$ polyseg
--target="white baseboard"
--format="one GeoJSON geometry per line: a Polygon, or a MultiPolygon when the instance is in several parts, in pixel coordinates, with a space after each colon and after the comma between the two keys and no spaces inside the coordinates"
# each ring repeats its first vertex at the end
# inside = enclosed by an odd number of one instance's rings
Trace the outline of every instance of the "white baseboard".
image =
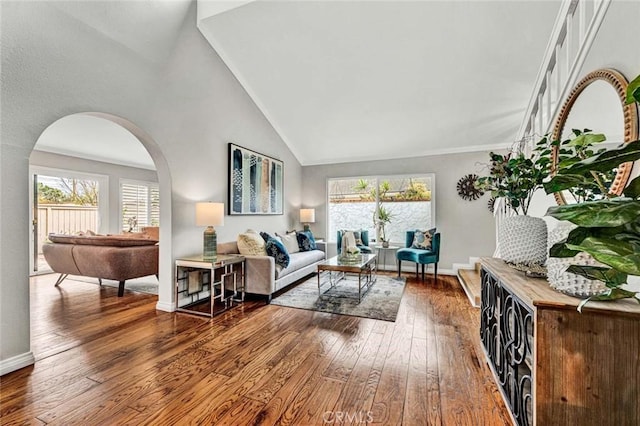
{"type": "Polygon", "coordinates": [[[26,367],[35,363],[35,357],[31,351],[26,353],[15,356],[11,358],[0,361],[0,376],[2,376],[9,373],[20,369],[26,367]]]}
{"type": "Polygon", "coordinates": [[[470,257],[469,260],[469,264],[454,263],[452,266],[457,276],[457,271],[462,269],[467,270],[472,270],[476,268],[476,263],[480,263],[481,259],[480,257],[470,257]]]}
{"type": "Polygon", "coordinates": [[[454,263],[452,266],[452,268],[455,272],[457,276],[458,269],[459,270],[470,270],[474,269],[474,268],[473,264],[468,264],[454,263]]]}
{"type": "Polygon", "coordinates": [[[172,303],[170,303],[158,301],[156,305],[156,310],[158,310],[166,312],[174,312],[175,310],[175,305],[172,303]]]}
{"type": "MultiPolygon", "coordinates": [[[[458,274],[455,269],[442,269],[438,268],[438,275],[450,275],[454,276],[458,274]]],[[[411,273],[415,274],[415,266],[402,266],[402,273],[411,273]]],[[[425,267],[425,275],[429,274],[433,275],[434,269],[433,264],[428,264],[428,269],[426,264],[425,267]]],[[[390,269],[384,270],[385,272],[396,271],[397,273],[397,267],[392,270],[390,269]]],[[[421,273],[421,266],[418,272],[421,273]]]]}

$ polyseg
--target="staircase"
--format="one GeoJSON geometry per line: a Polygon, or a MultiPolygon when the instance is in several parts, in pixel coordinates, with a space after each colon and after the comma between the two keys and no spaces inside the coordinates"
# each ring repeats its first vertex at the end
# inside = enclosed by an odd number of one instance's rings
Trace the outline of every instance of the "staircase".
{"type": "Polygon", "coordinates": [[[459,268],[457,271],[457,277],[472,306],[479,308],[481,301],[481,265],[479,261],[474,261],[472,269],[465,269],[459,268]]]}

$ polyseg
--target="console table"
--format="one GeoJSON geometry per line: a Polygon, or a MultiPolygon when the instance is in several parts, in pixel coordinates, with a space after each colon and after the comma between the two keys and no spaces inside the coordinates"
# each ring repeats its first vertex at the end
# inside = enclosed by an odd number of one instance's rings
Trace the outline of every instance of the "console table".
{"type": "Polygon", "coordinates": [[[211,317],[233,306],[244,301],[245,287],[245,258],[240,255],[219,255],[213,260],[205,259],[200,255],[176,259],[176,311],[211,317]]]}
{"type": "Polygon", "coordinates": [[[613,302],[589,302],[579,314],[577,307],[581,300],[554,291],[544,279],[527,278],[524,274],[509,267],[500,259],[482,258],[481,341],[488,361],[515,425],[585,425],[589,424],[614,425],[640,425],[640,304],[632,300],[624,300],[613,302]]]}

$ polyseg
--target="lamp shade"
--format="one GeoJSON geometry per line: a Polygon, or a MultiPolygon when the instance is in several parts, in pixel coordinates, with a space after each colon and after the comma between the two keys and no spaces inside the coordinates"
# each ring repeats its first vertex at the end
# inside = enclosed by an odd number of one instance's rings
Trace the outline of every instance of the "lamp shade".
{"type": "Polygon", "coordinates": [[[315,223],[315,209],[300,209],[300,222],[303,223],[315,223]]]}
{"type": "Polygon", "coordinates": [[[217,226],[224,225],[224,203],[206,202],[196,203],[196,226],[217,226]]]}

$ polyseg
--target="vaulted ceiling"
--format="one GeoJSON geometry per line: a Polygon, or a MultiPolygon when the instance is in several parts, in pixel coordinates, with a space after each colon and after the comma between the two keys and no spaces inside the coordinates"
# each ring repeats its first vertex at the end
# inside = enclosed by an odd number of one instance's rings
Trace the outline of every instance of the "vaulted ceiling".
{"type": "MultiPolygon", "coordinates": [[[[302,165],[396,158],[499,148],[512,145],[523,117],[561,1],[468,0],[424,1],[245,1],[220,1],[198,0],[198,27],[302,165]]],[[[127,2],[116,8],[101,2],[44,2],[33,8],[42,27],[52,40],[64,39],[59,23],[75,35],[74,28],[89,29],[96,39],[107,40],[130,52],[140,66],[152,70],[169,60],[191,3],[165,1],[161,2],[127,2]]],[[[97,142],[63,145],[70,139],[57,137],[57,148],[50,139],[41,141],[38,148],[56,152],[92,150],[97,142]]],[[[111,159],[124,165],[132,159],[131,151],[110,149],[99,155],[125,155],[129,158],[111,159]]],[[[96,159],[95,152],[85,156],[96,159]]]]}
{"type": "Polygon", "coordinates": [[[560,1],[468,1],[288,1],[220,2],[216,8],[206,1],[199,1],[199,28],[302,164],[307,165],[376,159],[382,159],[490,149],[512,145],[522,120],[559,7],[560,1]]]}

